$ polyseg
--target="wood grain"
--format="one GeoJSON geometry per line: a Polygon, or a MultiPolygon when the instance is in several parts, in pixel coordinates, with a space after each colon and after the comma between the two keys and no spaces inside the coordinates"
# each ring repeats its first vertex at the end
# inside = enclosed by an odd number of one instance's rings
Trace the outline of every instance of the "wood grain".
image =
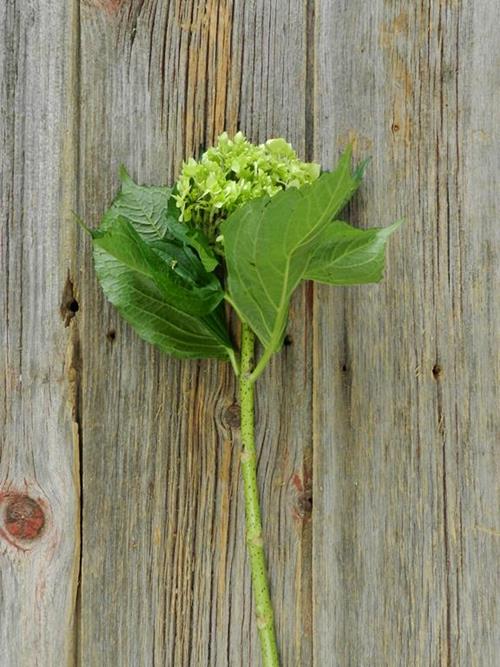
{"type": "Polygon", "coordinates": [[[497,3],[448,0],[420,3],[358,2],[234,0],[72,0],[66,3],[12,0],[0,4],[0,65],[1,375],[4,388],[0,410],[0,665],[8,667],[71,664],[105,667],[260,665],[245,548],[235,383],[225,364],[169,360],[139,340],[104,300],[94,275],[89,242],[72,222],[72,209],[94,227],[116,191],[118,165],[123,162],[140,183],[172,183],[184,157],[199,154],[223,130],[243,129],[253,141],[281,134],[293,142],[301,156],[332,167],[343,146],[353,141],[356,157],[374,156],[364,185],[346,215],[357,226],[385,225],[402,216],[408,221],[389,244],[387,277],[381,285],[346,289],[305,285],[294,297],[286,346],[259,381],[257,406],[260,479],[280,649],[285,667],[496,666],[498,659],[499,470],[495,450],[499,440],[498,175],[500,170],[498,65],[492,64],[499,14],[497,3]]]}
{"type": "Polygon", "coordinates": [[[374,155],[365,187],[351,209],[351,219],[361,226],[384,224],[403,216],[407,224],[390,243],[386,281],[379,286],[342,290],[318,289],[315,294],[314,598],[315,665],[496,665],[498,660],[498,460],[494,461],[499,439],[498,406],[498,291],[498,145],[499,102],[498,72],[488,62],[489,44],[499,17],[494,3],[458,3],[449,1],[418,4],[374,2],[366,13],[359,3],[322,3],[316,22],[317,158],[330,165],[342,141],[354,140],[357,156],[374,155]]]}
{"type": "Polygon", "coordinates": [[[78,306],[71,285],[73,273],[72,250],[76,233],[69,213],[74,206],[74,59],[72,55],[77,17],[69,3],[15,2],[0,3],[0,153],[3,159],[0,180],[1,257],[0,262],[0,318],[2,399],[0,403],[1,440],[0,445],[0,663],[6,667],[73,664],[75,643],[74,618],[79,562],[79,438],[77,380],[79,371],[78,306]]]}
{"type": "MultiPolygon", "coordinates": [[[[235,384],[226,365],[203,362],[181,363],[162,356],[142,343],[103,300],[90,262],[89,243],[84,241],[80,274],[83,376],[82,390],[83,536],[80,636],[82,665],[248,665],[260,662],[244,542],[243,496],[239,481],[239,449],[235,384]]],[[[267,3],[128,3],[111,15],[97,6],[82,6],[81,23],[80,210],[87,223],[95,225],[117,189],[117,166],[123,161],[140,182],[165,183],[173,181],[183,158],[200,152],[221,130],[241,128],[255,141],[283,133],[304,152],[305,121],[306,19],[303,2],[283,3],[280,12],[267,3]]],[[[289,332],[294,342],[268,372],[259,389],[259,442],[264,442],[259,464],[264,508],[269,510],[265,528],[269,546],[272,585],[285,664],[307,664],[311,661],[309,525],[307,465],[311,443],[310,337],[306,336],[309,304],[304,291],[296,300],[289,332]],[[295,410],[296,396],[303,391],[305,399],[300,411],[295,410]]]]}

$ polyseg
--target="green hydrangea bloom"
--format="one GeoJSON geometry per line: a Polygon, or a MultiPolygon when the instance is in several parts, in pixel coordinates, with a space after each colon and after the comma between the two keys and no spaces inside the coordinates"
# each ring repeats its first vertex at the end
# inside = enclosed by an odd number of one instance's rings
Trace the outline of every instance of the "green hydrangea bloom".
{"type": "Polygon", "coordinates": [[[213,243],[218,233],[218,225],[233,211],[248,201],[266,195],[273,196],[281,190],[292,187],[299,187],[315,180],[320,174],[320,164],[299,161],[293,147],[282,138],[271,139],[260,145],[251,144],[240,131],[231,140],[226,132],[219,137],[216,145],[205,152],[198,162],[192,158],[184,163],[176,188],[175,200],[180,212],[180,219],[202,228],[213,243]]]}

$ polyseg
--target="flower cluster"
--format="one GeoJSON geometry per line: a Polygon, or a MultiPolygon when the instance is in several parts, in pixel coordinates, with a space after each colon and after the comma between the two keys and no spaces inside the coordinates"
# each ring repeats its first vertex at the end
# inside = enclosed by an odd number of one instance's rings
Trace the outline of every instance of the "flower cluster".
{"type": "Polygon", "coordinates": [[[266,195],[272,196],[283,189],[302,186],[315,180],[320,174],[320,164],[299,161],[293,147],[282,138],[270,139],[265,144],[255,145],[249,142],[242,133],[238,132],[231,140],[225,132],[219,137],[216,145],[205,152],[198,162],[192,158],[184,163],[176,188],[175,198],[177,206],[180,210],[180,219],[202,228],[212,243],[218,234],[218,225],[236,209],[248,201],[266,195]]]}

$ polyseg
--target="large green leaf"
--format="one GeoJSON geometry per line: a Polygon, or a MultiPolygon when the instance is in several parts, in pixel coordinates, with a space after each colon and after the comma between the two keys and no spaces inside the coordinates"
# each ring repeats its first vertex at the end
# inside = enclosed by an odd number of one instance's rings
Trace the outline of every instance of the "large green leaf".
{"type": "Polygon", "coordinates": [[[207,273],[201,265],[200,261],[190,250],[169,242],[157,241],[150,244],[143,240],[131,224],[124,218],[117,218],[108,228],[104,234],[94,235],[94,246],[102,249],[132,272],[142,275],[152,281],[161,292],[165,301],[176,305],[187,313],[194,315],[207,315],[222,301],[224,295],[219,280],[211,273],[207,273]]]}
{"type": "Polygon", "coordinates": [[[249,203],[232,214],[222,225],[227,266],[229,299],[239,314],[253,329],[265,347],[265,360],[280,347],[284,335],[291,295],[301,280],[308,278],[338,284],[349,284],[380,280],[383,260],[383,243],[393,228],[385,230],[355,230],[344,223],[331,222],[356,190],[362,178],[364,164],[352,173],[350,167],[351,152],[349,148],[342,156],[334,172],[322,174],[314,183],[300,188],[286,190],[272,198],[262,198],[249,203]]]}
{"type": "Polygon", "coordinates": [[[202,358],[207,357],[230,358],[234,356],[226,328],[222,289],[218,278],[205,267],[215,267],[208,243],[203,236],[183,227],[172,215],[170,198],[171,192],[168,188],[138,186],[122,171],[122,189],[103,219],[100,228],[92,232],[96,271],[105,295],[144,339],[170,354],[180,357],[202,358]]]}

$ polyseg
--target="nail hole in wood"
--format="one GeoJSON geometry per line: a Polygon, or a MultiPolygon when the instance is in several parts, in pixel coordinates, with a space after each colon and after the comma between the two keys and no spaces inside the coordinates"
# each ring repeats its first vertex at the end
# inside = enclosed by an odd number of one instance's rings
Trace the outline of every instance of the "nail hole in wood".
{"type": "Polygon", "coordinates": [[[433,378],[437,380],[440,379],[443,373],[442,367],[438,364],[435,364],[432,369],[433,378]]]}
{"type": "Polygon", "coordinates": [[[392,132],[395,133],[399,132],[400,128],[399,124],[395,123],[393,123],[391,127],[392,132]]]}
{"type": "Polygon", "coordinates": [[[287,347],[292,345],[293,344],[293,340],[291,336],[288,334],[287,334],[284,339],[284,343],[282,344],[287,347]]]}
{"type": "Polygon", "coordinates": [[[116,332],[114,329],[110,329],[106,334],[107,341],[114,342],[116,338],[116,332]]]}
{"type": "Polygon", "coordinates": [[[311,491],[306,490],[306,491],[299,495],[298,502],[298,507],[301,515],[305,517],[310,515],[312,513],[313,505],[313,499],[311,491]]]}
{"type": "Polygon", "coordinates": [[[64,321],[65,327],[69,326],[71,320],[79,310],[79,304],[74,295],[74,286],[72,281],[68,274],[63,290],[60,308],[61,317],[64,321]]]}

